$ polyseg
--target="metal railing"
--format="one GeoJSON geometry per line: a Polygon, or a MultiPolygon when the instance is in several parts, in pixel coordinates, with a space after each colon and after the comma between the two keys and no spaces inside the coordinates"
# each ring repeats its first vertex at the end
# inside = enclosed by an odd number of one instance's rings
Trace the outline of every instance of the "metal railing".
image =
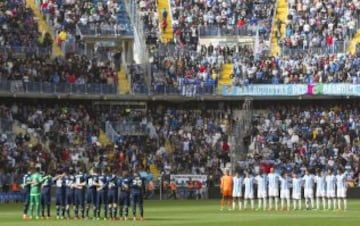
{"type": "Polygon", "coordinates": [[[121,135],[117,133],[113,127],[112,126],[111,122],[107,121],[106,123],[105,121],[105,135],[109,138],[112,143],[117,143],[121,137],[121,135]]]}
{"type": "Polygon", "coordinates": [[[61,94],[80,94],[85,95],[89,94],[94,95],[99,95],[106,94],[108,95],[117,93],[117,86],[110,84],[96,84],[92,83],[88,84],[76,84],[60,83],[56,84],[47,82],[24,82],[20,80],[12,81],[4,80],[6,81],[0,81],[0,91],[5,91],[13,93],[31,93],[36,94],[34,93],[61,94]]]}
{"type": "Polygon", "coordinates": [[[144,135],[148,132],[147,131],[146,125],[142,124],[139,122],[134,122],[125,121],[121,122],[111,122],[112,127],[117,133],[117,134],[126,136],[127,135],[144,135]]]}
{"type": "Polygon", "coordinates": [[[255,35],[256,30],[255,30],[254,26],[246,26],[239,28],[235,25],[231,26],[227,25],[228,26],[214,25],[206,25],[204,26],[198,26],[198,28],[199,36],[203,38],[207,37],[222,36],[251,36],[255,35]]]}
{"type": "Polygon", "coordinates": [[[76,26],[76,30],[79,35],[84,36],[116,36],[133,36],[133,29],[129,21],[128,23],[113,25],[104,25],[92,23],[93,24],[83,25],[77,24],[76,26]]]}
{"type": "Polygon", "coordinates": [[[347,47],[350,43],[347,41],[335,41],[332,45],[328,45],[324,42],[320,45],[322,46],[308,48],[310,47],[305,48],[301,47],[292,47],[280,46],[280,52],[282,56],[290,55],[309,54],[323,55],[330,54],[344,53],[347,51],[347,47]]]}

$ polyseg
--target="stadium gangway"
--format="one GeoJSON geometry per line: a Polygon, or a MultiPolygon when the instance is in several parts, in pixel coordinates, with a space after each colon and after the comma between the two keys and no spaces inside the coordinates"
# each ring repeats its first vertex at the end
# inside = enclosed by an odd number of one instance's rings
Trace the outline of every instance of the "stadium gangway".
{"type": "Polygon", "coordinates": [[[5,91],[13,93],[26,93],[39,94],[43,93],[52,94],[72,94],[85,95],[89,94],[96,95],[102,95],[104,94],[109,95],[113,95],[117,94],[117,86],[112,84],[98,84],[94,83],[82,84],[78,84],[58,83],[58,84],[47,82],[24,82],[20,80],[12,81],[4,80],[6,81],[0,81],[0,91],[5,91]]]}

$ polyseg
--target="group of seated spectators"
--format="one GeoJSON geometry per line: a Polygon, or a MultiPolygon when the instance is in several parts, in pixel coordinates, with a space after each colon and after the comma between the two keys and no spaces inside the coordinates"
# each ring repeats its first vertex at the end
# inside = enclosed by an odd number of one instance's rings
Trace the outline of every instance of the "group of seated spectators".
{"type": "Polygon", "coordinates": [[[267,37],[271,30],[271,20],[275,10],[274,7],[275,6],[274,1],[270,0],[242,1],[228,1],[224,0],[216,1],[196,1],[198,2],[171,0],[171,13],[173,21],[173,30],[176,42],[184,44],[195,44],[199,37],[199,25],[202,34],[206,36],[210,34],[217,36],[219,27],[221,35],[226,35],[232,30],[231,34],[244,35],[255,35],[257,25],[260,29],[260,33],[267,37]],[[245,28],[245,32],[241,32],[239,31],[245,28]],[[227,31],[223,33],[223,27],[227,31]],[[254,29],[250,29],[252,25],[254,29]]]}
{"type": "MultiPolygon", "coordinates": [[[[360,6],[359,1],[347,0],[343,1],[331,0],[330,1],[320,0],[313,1],[307,0],[290,0],[288,3],[288,16],[286,22],[285,39],[281,40],[281,44],[286,48],[308,49],[317,48],[331,48],[334,46],[340,47],[343,45],[343,41],[351,40],[357,29],[359,21],[359,15],[360,6]]],[[[278,35],[280,38],[280,29],[281,23],[279,20],[276,25],[278,28],[278,35]]]]}
{"type": "Polygon", "coordinates": [[[106,34],[110,33],[114,34],[118,34],[124,31],[128,31],[131,29],[130,20],[125,8],[125,6],[122,0],[88,0],[84,1],[74,0],[67,1],[47,0],[37,0],[37,4],[41,9],[42,13],[53,26],[57,32],[64,30],[73,34],[75,34],[77,24],[86,29],[89,29],[88,25],[99,34],[106,30],[106,34]]]}
{"type": "Polygon", "coordinates": [[[37,56],[31,55],[27,57],[13,57],[9,54],[8,56],[0,54],[0,80],[21,81],[25,84],[32,82],[46,82],[56,84],[66,83],[74,85],[95,84],[93,83],[102,84],[117,84],[117,76],[110,63],[99,65],[93,60],[85,56],[74,55],[66,59],[60,57],[54,58],[50,58],[47,56],[37,56]]]}
{"type": "Polygon", "coordinates": [[[51,52],[52,39],[48,33],[42,34],[38,31],[38,24],[34,17],[33,11],[28,7],[26,5],[26,1],[24,0],[19,1],[12,0],[8,1],[2,1],[0,4],[0,47],[2,52],[10,52],[10,53],[39,51],[42,52],[47,52],[47,56],[51,52]]]}
{"type": "Polygon", "coordinates": [[[314,55],[299,53],[301,54],[279,57],[265,57],[255,58],[252,49],[245,49],[241,57],[234,58],[233,71],[233,85],[238,86],[253,84],[302,84],[325,83],[345,83],[360,84],[359,69],[358,63],[360,59],[358,55],[344,54],[314,55]]]}

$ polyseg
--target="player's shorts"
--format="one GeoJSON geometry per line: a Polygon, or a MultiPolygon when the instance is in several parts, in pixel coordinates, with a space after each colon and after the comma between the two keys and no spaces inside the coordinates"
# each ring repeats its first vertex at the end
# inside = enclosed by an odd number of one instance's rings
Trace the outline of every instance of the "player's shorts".
{"type": "Polygon", "coordinates": [[[269,197],[278,197],[279,196],[279,192],[278,189],[269,188],[269,197]]]}
{"type": "Polygon", "coordinates": [[[335,198],[335,191],[333,190],[327,190],[326,195],[327,198],[335,198]]]}
{"type": "Polygon", "coordinates": [[[326,193],[325,190],[317,190],[316,193],[316,197],[326,197],[326,193]]]}
{"type": "Polygon", "coordinates": [[[337,198],[346,198],[346,189],[337,189],[337,198]]]}
{"type": "Polygon", "coordinates": [[[314,196],[314,194],[313,189],[304,189],[304,198],[313,198],[314,196]]]}
{"type": "Polygon", "coordinates": [[[262,198],[267,198],[267,192],[263,190],[258,190],[257,193],[257,198],[261,199],[262,198]]]}
{"type": "Polygon", "coordinates": [[[242,192],[240,191],[233,191],[232,196],[233,197],[242,197],[242,192]]]}
{"type": "Polygon", "coordinates": [[[232,195],[232,191],[230,190],[224,190],[223,192],[223,196],[231,196],[232,195]]]}
{"type": "Polygon", "coordinates": [[[299,192],[294,192],[296,193],[292,193],[292,199],[299,200],[301,199],[301,193],[299,192]]]}
{"type": "Polygon", "coordinates": [[[249,193],[245,192],[244,197],[244,199],[253,199],[254,197],[254,196],[253,192],[247,192],[249,193]]]}
{"type": "Polygon", "coordinates": [[[288,189],[284,189],[280,190],[280,198],[285,199],[289,199],[290,197],[290,190],[288,189]]]}

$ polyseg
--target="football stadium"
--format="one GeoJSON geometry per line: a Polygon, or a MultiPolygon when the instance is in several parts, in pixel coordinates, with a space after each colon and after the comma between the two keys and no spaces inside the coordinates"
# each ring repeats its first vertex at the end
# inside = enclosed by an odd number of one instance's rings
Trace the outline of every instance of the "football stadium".
{"type": "Polygon", "coordinates": [[[146,225],[186,225],[190,226],[213,225],[359,225],[360,202],[360,0],[5,0],[0,2],[0,225],[146,225]]]}

